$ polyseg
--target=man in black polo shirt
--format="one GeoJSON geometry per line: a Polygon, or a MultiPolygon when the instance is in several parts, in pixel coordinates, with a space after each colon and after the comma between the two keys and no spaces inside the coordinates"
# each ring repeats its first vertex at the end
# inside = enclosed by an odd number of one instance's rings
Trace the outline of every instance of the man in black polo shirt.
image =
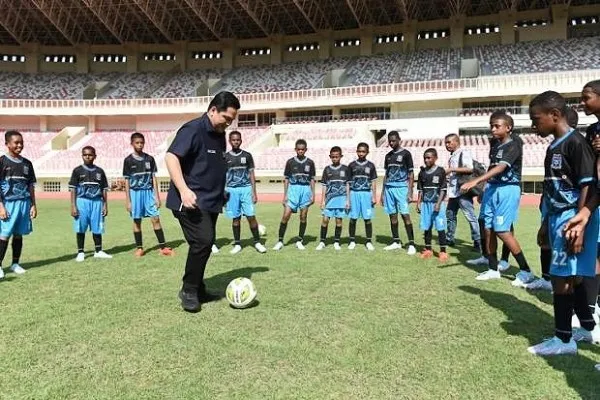
{"type": "Polygon", "coordinates": [[[240,104],[236,96],[229,92],[220,92],[213,98],[208,107],[208,111],[201,117],[188,122],[179,129],[173,142],[167,152],[165,159],[171,180],[171,184],[168,192],[166,206],[173,211],[174,216],[178,219],[189,247],[183,280],[183,285],[179,295],[184,311],[195,312],[200,311],[200,302],[210,301],[212,297],[206,290],[203,280],[206,264],[211,254],[211,248],[215,239],[215,228],[218,215],[222,210],[225,200],[225,180],[227,168],[224,158],[224,154],[226,150],[225,129],[235,120],[240,104]]]}

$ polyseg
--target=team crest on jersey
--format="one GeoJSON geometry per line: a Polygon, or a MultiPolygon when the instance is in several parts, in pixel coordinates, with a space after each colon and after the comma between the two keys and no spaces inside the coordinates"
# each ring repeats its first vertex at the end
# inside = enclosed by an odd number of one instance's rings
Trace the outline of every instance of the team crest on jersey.
{"type": "Polygon", "coordinates": [[[370,167],[365,167],[365,173],[368,174],[370,173],[370,167]]]}
{"type": "Polygon", "coordinates": [[[246,157],[241,157],[240,160],[241,164],[246,164],[246,157]]]}
{"type": "Polygon", "coordinates": [[[145,162],[145,167],[146,169],[150,169],[151,167],[151,166],[150,162],[145,162]]]}
{"type": "Polygon", "coordinates": [[[101,175],[100,173],[96,173],[96,180],[100,181],[101,179],[101,175]]]}
{"type": "Polygon", "coordinates": [[[345,171],[340,171],[340,177],[345,177],[345,171]]]}
{"type": "Polygon", "coordinates": [[[561,169],[562,167],[562,155],[560,154],[553,154],[551,162],[551,168],[554,169],[561,169]]]}
{"type": "Polygon", "coordinates": [[[499,149],[497,152],[496,158],[502,158],[503,156],[503,149],[499,149]]]}
{"type": "Polygon", "coordinates": [[[306,172],[310,172],[310,167],[311,166],[307,165],[304,167],[304,171],[306,172]]]}
{"type": "Polygon", "coordinates": [[[433,183],[438,184],[439,182],[439,176],[436,176],[432,177],[432,179],[433,183]]]}
{"type": "Polygon", "coordinates": [[[402,155],[398,155],[396,158],[397,163],[398,162],[402,162],[403,158],[403,157],[402,155]]]}
{"type": "Polygon", "coordinates": [[[29,174],[29,168],[28,166],[24,166],[23,168],[23,172],[25,175],[29,174]]]}

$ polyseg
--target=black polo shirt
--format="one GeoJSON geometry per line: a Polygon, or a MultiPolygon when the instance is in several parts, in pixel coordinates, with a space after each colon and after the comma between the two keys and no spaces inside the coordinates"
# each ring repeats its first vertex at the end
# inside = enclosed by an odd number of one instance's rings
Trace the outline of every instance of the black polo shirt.
{"type": "MultiPolygon", "coordinates": [[[[225,134],[216,132],[212,126],[207,114],[188,122],[179,129],[167,152],[176,155],[179,159],[184,179],[187,185],[197,196],[196,204],[199,209],[210,212],[221,212],[223,207],[225,182],[227,167],[224,157],[226,149],[225,134]]],[[[167,208],[174,210],[182,210],[182,204],[180,194],[172,181],[168,192],[166,204],[167,208]]]]}

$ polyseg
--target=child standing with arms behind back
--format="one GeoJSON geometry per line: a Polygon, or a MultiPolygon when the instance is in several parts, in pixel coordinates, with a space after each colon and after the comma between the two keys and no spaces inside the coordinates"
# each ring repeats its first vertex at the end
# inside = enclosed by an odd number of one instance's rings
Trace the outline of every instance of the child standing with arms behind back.
{"type": "Polygon", "coordinates": [[[358,159],[350,163],[349,167],[350,173],[350,213],[349,234],[350,242],[348,246],[348,250],[353,250],[355,246],[356,223],[359,218],[363,218],[365,223],[366,245],[367,250],[372,251],[375,249],[372,243],[372,236],[373,232],[372,227],[373,207],[377,203],[376,194],[376,184],[377,174],[375,165],[366,159],[369,152],[369,144],[362,142],[357,145],[357,152],[358,159]]]}

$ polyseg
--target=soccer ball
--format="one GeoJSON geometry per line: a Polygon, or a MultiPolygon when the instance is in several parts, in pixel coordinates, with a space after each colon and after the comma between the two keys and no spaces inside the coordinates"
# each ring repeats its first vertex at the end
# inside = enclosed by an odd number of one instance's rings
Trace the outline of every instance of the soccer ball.
{"type": "Polygon", "coordinates": [[[256,298],[257,292],[251,280],[247,278],[242,277],[232,280],[228,285],[226,291],[226,297],[231,306],[239,309],[246,308],[252,304],[256,298]]]}
{"type": "Polygon", "coordinates": [[[262,236],[266,235],[267,231],[266,227],[263,225],[259,224],[258,227],[259,234],[262,236]]]}

